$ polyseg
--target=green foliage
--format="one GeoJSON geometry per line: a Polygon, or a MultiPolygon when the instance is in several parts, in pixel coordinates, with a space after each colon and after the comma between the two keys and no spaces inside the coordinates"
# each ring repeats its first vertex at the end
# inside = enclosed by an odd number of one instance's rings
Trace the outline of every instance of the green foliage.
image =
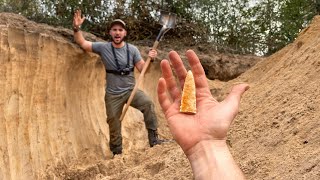
{"type": "Polygon", "coordinates": [[[313,0],[286,0],[281,8],[281,13],[280,18],[284,20],[285,21],[282,21],[281,31],[283,34],[284,41],[285,40],[290,42],[293,41],[299,32],[308,24],[308,20],[312,18],[315,15],[316,11],[316,6],[313,5],[313,0]]]}
{"type": "Polygon", "coordinates": [[[73,14],[76,9],[81,9],[86,20],[82,27],[82,29],[103,38],[108,38],[106,31],[108,25],[112,19],[120,18],[127,22],[129,29],[129,40],[134,40],[151,39],[156,37],[161,27],[158,23],[160,10],[166,10],[178,14],[178,21],[175,29],[171,30],[166,34],[166,38],[176,39],[182,42],[186,45],[196,45],[201,43],[210,44],[217,50],[245,54],[255,54],[268,55],[275,52],[294,40],[302,29],[307,26],[313,16],[320,12],[320,0],[258,0],[254,1],[250,0],[163,0],[159,1],[151,0],[0,0],[0,12],[11,12],[21,14],[34,21],[67,28],[71,29],[73,14]]]}

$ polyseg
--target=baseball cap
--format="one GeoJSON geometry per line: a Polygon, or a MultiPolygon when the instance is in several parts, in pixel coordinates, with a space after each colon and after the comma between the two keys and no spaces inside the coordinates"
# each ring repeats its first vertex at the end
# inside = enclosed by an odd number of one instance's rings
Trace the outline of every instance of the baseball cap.
{"type": "Polygon", "coordinates": [[[110,27],[111,28],[116,24],[121,25],[125,30],[126,28],[126,23],[120,19],[116,19],[112,21],[110,27]]]}

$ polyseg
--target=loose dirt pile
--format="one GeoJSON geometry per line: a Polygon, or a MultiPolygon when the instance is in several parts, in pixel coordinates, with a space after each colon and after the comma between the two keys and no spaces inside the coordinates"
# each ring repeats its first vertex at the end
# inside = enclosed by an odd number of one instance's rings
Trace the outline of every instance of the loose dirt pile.
{"type": "MultiPolygon", "coordinates": [[[[111,154],[108,148],[108,126],[105,121],[104,95],[105,75],[103,66],[98,56],[83,52],[73,41],[71,30],[33,23],[18,15],[0,13],[0,155],[3,159],[0,163],[0,179],[164,179],[192,179],[192,173],[187,159],[176,142],[149,148],[147,142],[147,135],[142,118],[142,113],[130,107],[123,124],[124,154],[111,159],[111,154]]],[[[320,88],[320,17],[317,16],[309,27],[302,31],[296,41],[265,60],[254,58],[251,62],[237,63],[249,57],[236,57],[238,61],[229,56],[213,54],[204,55],[199,51],[200,58],[205,64],[207,73],[212,75],[214,79],[225,79],[222,60],[228,62],[227,69],[231,69],[230,76],[244,72],[240,77],[225,83],[217,80],[208,80],[213,94],[218,100],[222,100],[232,84],[241,81],[249,83],[251,87],[243,97],[239,114],[233,124],[229,136],[228,142],[236,160],[248,179],[320,179],[320,173],[320,88]],[[260,62],[246,72],[246,70],[258,61],[260,62]],[[212,68],[217,73],[209,73],[212,68]]],[[[159,49],[159,58],[151,66],[141,88],[153,98],[160,125],[159,130],[162,138],[172,138],[156,98],[156,81],[161,75],[158,60],[165,58],[171,47],[167,45],[159,49]]],[[[84,34],[88,40],[94,41],[98,39],[89,34],[84,34]]],[[[145,58],[148,47],[139,46],[145,58]]],[[[178,50],[182,53],[186,50],[182,48],[178,50]]]]}

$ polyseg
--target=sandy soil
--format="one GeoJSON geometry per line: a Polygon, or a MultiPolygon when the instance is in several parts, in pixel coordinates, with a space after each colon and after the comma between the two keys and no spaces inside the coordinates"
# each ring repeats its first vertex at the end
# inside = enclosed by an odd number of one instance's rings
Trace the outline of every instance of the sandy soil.
{"type": "MultiPolygon", "coordinates": [[[[0,179],[159,179],[193,179],[192,172],[185,156],[177,144],[173,142],[152,148],[148,147],[146,134],[141,113],[131,107],[123,123],[124,154],[112,159],[108,146],[108,129],[103,101],[104,71],[98,56],[90,53],[85,53],[72,41],[72,30],[56,28],[41,24],[37,24],[17,15],[0,13],[0,156],[4,158],[0,163],[0,179]]],[[[208,80],[214,97],[221,101],[234,83],[243,82],[249,83],[251,88],[243,96],[240,111],[232,125],[228,138],[230,148],[236,160],[248,179],[320,179],[320,88],[320,17],[316,16],[311,25],[300,33],[295,42],[260,62],[237,78],[227,82],[208,80]]],[[[156,99],[156,80],[161,76],[159,61],[155,61],[151,66],[141,87],[145,91],[154,99],[160,124],[159,131],[162,138],[171,138],[167,125],[156,99]]],[[[162,48],[158,59],[165,58],[169,48],[162,48]]],[[[201,60],[216,55],[199,53],[201,60]]],[[[98,40],[93,35],[85,34],[86,38],[93,41],[98,40]]],[[[144,56],[148,47],[139,46],[144,56]]],[[[180,48],[181,54],[186,49],[180,48]]]]}

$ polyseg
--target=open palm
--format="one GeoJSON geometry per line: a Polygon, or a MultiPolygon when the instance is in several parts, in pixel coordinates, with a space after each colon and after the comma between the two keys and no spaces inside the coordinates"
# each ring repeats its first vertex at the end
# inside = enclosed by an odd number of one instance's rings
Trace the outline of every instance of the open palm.
{"type": "Polygon", "coordinates": [[[81,17],[81,10],[76,10],[74,14],[73,21],[73,25],[74,27],[78,27],[81,26],[85,19],[85,17],[81,17]]]}
{"type": "MultiPolygon", "coordinates": [[[[240,84],[234,87],[233,88],[227,98],[221,102],[217,102],[212,96],[210,92],[205,74],[201,64],[195,53],[190,49],[186,54],[194,76],[196,88],[197,108],[197,114],[184,114],[179,111],[180,107],[181,93],[178,87],[170,66],[169,61],[165,60],[161,61],[162,76],[159,80],[158,87],[158,100],[167,119],[170,130],[174,138],[186,154],[190,148],[191,148],[201,141],[212,140],[225,140],[226,138],[227,132],[234,118],[238,112],[240,99],[242,94],[248,88],[248,84],[240,84]],[[165,92],[168,91],[169,95],[165,92]]],[[[168,54],[182,89],[187,72],[179,56],[176,52],[173,51],[168,54]]]]}

